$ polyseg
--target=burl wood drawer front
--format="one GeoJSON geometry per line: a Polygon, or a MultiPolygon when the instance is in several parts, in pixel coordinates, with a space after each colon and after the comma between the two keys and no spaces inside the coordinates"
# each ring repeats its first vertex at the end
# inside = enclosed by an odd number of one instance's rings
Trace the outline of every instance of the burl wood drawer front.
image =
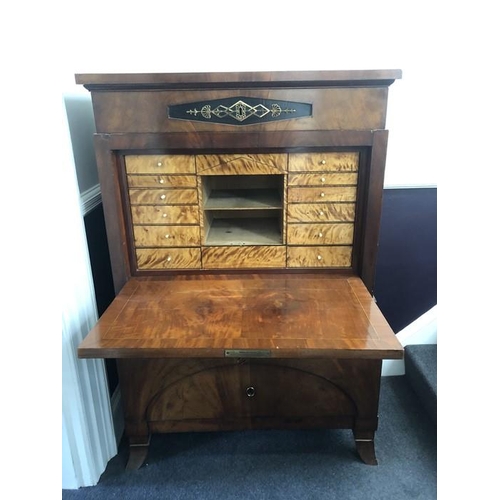
{"type": "Polygon", "coordinates": [[[299,222],[353,222],[355,219],[355,203],[328,203],[306,204],[288,204],[288,223],[299,222]]]}
{"type": "Polygon", "coordinates": [[[195,173],[195,163],[193,155],[130,155],[125,157],[126,170],[128,174],[136,174],[140,173],[147,174],[169,173],[173,174],[180,173],[195,173]]]}
{"type": "Polygon", "coordinates": [[[349,172],[335,173],[330,173],[320,172],[316,173],[305,173],[289,174],[288,179],[288,186],[329,186],[334,185],[355,186],[357,183],[358,174],[349,172]]]}
{"type": "Polygon", "coordinates": [[[296,247],[290,246],[288,248],[287,267],[351,267],[352,255],[352,246],[332,246],[296,247]]]}
{"type": "Polygon", "coordinates": [[[221,425],[224,421],[239,418],[288,418],[338,416],[348,417],[356,415],[356,407],[351,398],[333,383],[315,374],[284,366],[275,366],[271,365],[239,365],[221,366],[203,370],[179,380],[157,393],[149,404],[146,417],[151,426],[178,422],[179,426],[199,420],[216,421],[221,425]]]}
{"type": "Polygon", "coordinates": [[[230,155],[196,155],[196,168],[199,175],[248,175],[271,174],[281,174],[286,172],[287,154],[232,154],[230,155]]]}
{"type": "Polygon", "coordinates": [[[332,202],[340,201],[345,202],[356,202],[356,186],[331,186],[329,187],[301,187],[289,188],[288,193],[288,203],[332,202]]]}
{"type": "Polygon", "coordinates": [[[224,246],[220,247],[206,247],[202,249],[202,256],[203,268],[207,269],[226,268],[284,268],[286,265],[286,251],[285,246],[247,246],[243,247],[229,246],[224,246]]]}
{"type": "Polygon", "coordinates": [[[196,175],[128,175],[127,178],[129,188],[195,188],[197,185],[196,175]]]}
{"type": "Polygon", "coordinates": [[[201,268],[200,248],[170,248],[168,249],[136,249],[137,267],[140,270],[186,269],[201,268]]]}
{"type": "Polygon", "coordinates": [[[133,227],[135,247],[187,247],[200,245],[200,232],[198,226],[146,226],[138,225],[133,227]]]}
{"type": "Polygon", "coordinates": [[[333,153],[316,153],[294,154],[290,154],[289,159],[289,171],[294,172],[312,172],[316,171],[335,172],[354,172],[358,170],[359,160],[359,153],[355,152],[335,152],[333,153]]]}
{"type": "Polygon", "coordinates": [[[354,223],[331,223],[329,224],[289,224],[287,230],[287,244],[292,245],[348,245],[353,243],[354,223]]]}
{"type": "Polygon", "coordinates": [[[129,195],[130,203],[133,205],[150,205],[168,204],[172,205],[181,204],[197,204],[198,200],[197,189],[191,188],[193,189],[129,189],[129,195]]]}
{"type": "Polygon", "coordinates": [[[131,207],[132,220],[134,224],[198,224],[199,220],[199,214],[198,207],[194,205],[178,206],[153,206],[135,205],[131,207]]]}

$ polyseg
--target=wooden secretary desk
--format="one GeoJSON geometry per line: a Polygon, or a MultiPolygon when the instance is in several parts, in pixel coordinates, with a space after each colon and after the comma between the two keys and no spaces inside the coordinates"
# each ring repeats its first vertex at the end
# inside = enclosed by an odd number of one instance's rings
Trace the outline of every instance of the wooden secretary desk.
{"type": "Polygon", "coordinates": [[[382,359],[403,358],[403,349],[372,298],[388,134],[385,121],[389,86],[402,75],[399,70],[168,74],[78,74],[75,81],[90,90],[96,122],[95,146],[116,297],[79,347],[79,358],[116,358],[125,415],[125,431],[130,446],[129,469],[139,468],[146,457],[151,433],[317,427],[352,429],[357,450],[364,463],[376,464],[374,437],[377,426],[382,359]]]}

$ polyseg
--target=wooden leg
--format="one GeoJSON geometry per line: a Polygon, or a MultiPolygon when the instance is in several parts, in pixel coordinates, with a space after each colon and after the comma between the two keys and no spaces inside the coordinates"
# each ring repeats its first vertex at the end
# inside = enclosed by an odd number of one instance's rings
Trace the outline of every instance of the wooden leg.
{"type": "Polygon", "coordinates": [[[149,447],[149,438],[147,443],[129,443],[129,458],[126,466],[126,470],[138,470],[143,464],[147,456],[149,447]]]}
{"type": "Polygon", "coordinates": [[[373,439],[355,439],[356,447],[359,455],[363,462],[368,465],[378,465],[377,459],[375,454],[375,450],[374,443],[373,439]]]}
{"type": "Polygon", "coordinates": [[[378,465],[378,464],[375,452],[374,439],[375,431],[364,431],[354,430],[353,432],[357,451],[361,459],[365,464],[370,465],[378,465]]]}

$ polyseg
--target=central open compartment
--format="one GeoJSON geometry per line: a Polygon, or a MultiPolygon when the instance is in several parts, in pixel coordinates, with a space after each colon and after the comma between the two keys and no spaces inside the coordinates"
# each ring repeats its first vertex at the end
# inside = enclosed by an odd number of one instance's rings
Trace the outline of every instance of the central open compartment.
{"type": "Polygon", "coordinates": [[[278,245],[283,244],[283,212],[284,175],[253,175],[243,176],[222,175],[218,176],[206,176],[202,178],[203,203],[205,236],[204,241],[206,246],[223,245],[278,245]]]}

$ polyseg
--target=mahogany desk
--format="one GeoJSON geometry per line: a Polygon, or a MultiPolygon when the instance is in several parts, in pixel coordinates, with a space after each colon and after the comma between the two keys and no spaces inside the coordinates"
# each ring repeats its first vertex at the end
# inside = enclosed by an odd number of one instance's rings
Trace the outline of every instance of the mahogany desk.
{"type": "Polygon", "coordinates": [[[130,444],[129,468],[141,467],[152,432],[321,427],[352,429],[359,454],[366,463],[375,464],[374,435],[376,430],[382,359],[401,358],[404,351],[372,298],[388,133],[384,128],[389,85],[402,74],[397,70],[179,74],[77,75],[77,80],[91,92],[96,124],[95,146],[116,298],[78,348],[80,358],[116,358],[125,415],[125,432],[130,444]]]}

